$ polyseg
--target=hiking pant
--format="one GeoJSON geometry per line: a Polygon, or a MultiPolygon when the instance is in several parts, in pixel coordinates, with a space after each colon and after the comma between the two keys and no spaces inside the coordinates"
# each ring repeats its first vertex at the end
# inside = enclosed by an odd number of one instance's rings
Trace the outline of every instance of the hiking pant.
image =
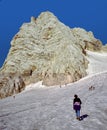
{"type": "Polygon", "coordinates": [[[80,110],[75,110],[76,114],[76,117],[79,118],[80,116],[80,110]]]}

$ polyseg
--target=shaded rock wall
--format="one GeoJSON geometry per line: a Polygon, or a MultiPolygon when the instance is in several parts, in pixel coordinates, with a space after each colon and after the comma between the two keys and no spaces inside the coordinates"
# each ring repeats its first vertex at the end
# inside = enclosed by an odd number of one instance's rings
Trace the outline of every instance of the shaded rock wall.
{"type": "Polygon", "coordinates": [[[4,98],[8,96],[10,96],[14,94],[18,93],[24,90],[25,86],[25,84],[22,77],[20,76],[12,76],[7,74],[3,74],[1,75],[0,76],[0,98],[4,98]]]}

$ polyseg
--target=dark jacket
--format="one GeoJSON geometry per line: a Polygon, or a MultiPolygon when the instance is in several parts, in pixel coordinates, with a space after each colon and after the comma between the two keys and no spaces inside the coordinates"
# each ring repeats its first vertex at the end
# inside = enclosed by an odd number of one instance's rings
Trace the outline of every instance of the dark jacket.
{"type": "Polygon", "coordinates": [[[74,98],[73,103],[73,109],[76,110],[80,110],[81,109],[81,105],[82,103],[80,99],[81,98],[76,97],[78,98],[74,98]]]}

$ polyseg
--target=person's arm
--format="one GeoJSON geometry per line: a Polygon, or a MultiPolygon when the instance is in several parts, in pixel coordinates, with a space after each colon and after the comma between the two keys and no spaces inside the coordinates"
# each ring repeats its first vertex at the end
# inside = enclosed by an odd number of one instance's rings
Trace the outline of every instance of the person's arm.
{"type": "Polygon", "coordinates": [[[81,98],[80,100],[80,104],[82,104],[81,98]]]}

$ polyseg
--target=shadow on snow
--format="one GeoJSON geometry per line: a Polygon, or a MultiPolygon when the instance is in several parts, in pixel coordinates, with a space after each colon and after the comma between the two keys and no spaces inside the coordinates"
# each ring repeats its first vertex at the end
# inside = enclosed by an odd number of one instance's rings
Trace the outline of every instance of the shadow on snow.
{"type": "Polygon", "coordinates": [[[80,120],[84,120],[83,119],[88,117],[90,115],[85,114],[81,116],[80,115],[80,120]]]}

